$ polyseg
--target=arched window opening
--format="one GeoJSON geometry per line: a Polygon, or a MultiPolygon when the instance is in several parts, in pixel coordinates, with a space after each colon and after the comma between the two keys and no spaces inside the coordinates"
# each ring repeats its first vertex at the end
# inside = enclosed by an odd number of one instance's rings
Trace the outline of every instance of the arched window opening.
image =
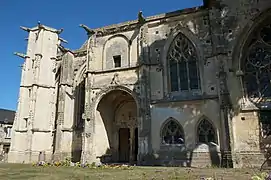
{"type": "Polygon", "coordinates": [[[214,128],[210,122],[208,120],[205,119],[201,120],[201,121],[198,126],[197,132],[198,142],[201,143],[206,143],[206,144],[210,143],[214,142],[212,143],[217,143],[216,133],[214,128]]]}
{"type": "Polygon", "coordinates": [[[169,65],[170,85],[170,89],[172,92],[181,91],[188,91],[197,90],[201,88],[200,85],[200,77],[198,67],[198,58],[196,50],[194,46],[190,40],[182,34],[181,33],[176,36],[171,45],[169,49],[167,58],[168,58],[169,65]]]}
{"type": "Polygon", "coordinates": [[[255,30],[250,39],[244,52],[243,66],[243,70],[244,74],[243,81],[244,87],[247,97],[253,100],[257,100],[255,98],[271,97],[271,22],[265,23],[255,30]]]}
{"type": "Polygon", "coordinates": [[[184,133],[182,128],[181,125],[174,120],[172,119],[170,119],[164,126],[162,130],[162,144],[184,144],[184,133]]]}

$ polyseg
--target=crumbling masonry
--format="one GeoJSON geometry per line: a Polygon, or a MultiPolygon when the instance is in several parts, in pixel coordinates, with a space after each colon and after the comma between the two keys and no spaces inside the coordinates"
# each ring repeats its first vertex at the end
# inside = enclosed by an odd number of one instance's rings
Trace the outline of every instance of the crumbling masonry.
{"type": "Polygon", "coordinates": [[[44,154],[45,161],[60,160],[70,156],[73,161],[91,162],[125,162],[149,165],[173,165],[202,167],[214,165],[230,167],[259,166],[264,158],[264,151],[267,144],[264,140],[270,133],[270,107],[271,88],[270,81],[271,59],[271,0],[212,0],[204,2],[204,6],[144,18],[140,11],[137,20],[95,29],[91,29],[84,25],[80,25],[87,32],[88,38],[79,50],[67,50],[62,44],[66,41],[60,38],[61,31],[40,24],[33,28],[20,27],[29,33],[27,54],[15,53],[25,59],[22,69],[22,76],[17,111],[13,128],[11,147],[8,158],[9,162],[24,163],[37,162],[40,153],[44,154]]]}

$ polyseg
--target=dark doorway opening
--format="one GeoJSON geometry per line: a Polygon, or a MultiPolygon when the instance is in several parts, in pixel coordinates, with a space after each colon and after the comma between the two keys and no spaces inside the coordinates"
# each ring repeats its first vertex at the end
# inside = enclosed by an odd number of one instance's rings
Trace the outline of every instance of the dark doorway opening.
{"type": "Polygon", "coordinates": [[[119,162],[124,163],[125,163],[129,162],[130,148],[130,129],[128,128],[120,128],[119,131],[119,162]]]}
{"type": "Polygon", "coordinates": [[[134,161],[137,162],[138,148],[138,128],[135,129],[134,142],[134,161]]]}

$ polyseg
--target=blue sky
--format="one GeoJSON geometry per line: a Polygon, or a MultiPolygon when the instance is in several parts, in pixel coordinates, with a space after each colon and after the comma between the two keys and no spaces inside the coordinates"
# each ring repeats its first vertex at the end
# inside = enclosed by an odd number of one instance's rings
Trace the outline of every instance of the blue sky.
{"type": "Polygon", "coordinates": [[[0,29],[0,59],[1,63],[0,68],[0,108],[16,110],[21,74],[21,66],[24,60],[13,55],[13,52],[25,52],[27,43],[24,39],[27,37],[27,33],[19,29],[19,26],[31,27],[36,26],[38,21],[45,25],[59,29],[64,27],[64,31],[61,35],[62,38],[66,39],[69,43],[65,46],[71,49],[75,49],[79,48],[86,38],[86,34],[83,29],[79,28],[79,24],[85,24],[91,28],[95,28],[129,20],[133,20],[137,18],[137,14],[139,10],[143,11],[144,16],[149,16],[191,7],[202,5],[202,0],[170,0],[166,1],[156,0],[139,0],[135,1],[123,0],[107,0],[109,1],[101,0],[44,0],[0,0],[0,20],[1,24],[0,29]]]}

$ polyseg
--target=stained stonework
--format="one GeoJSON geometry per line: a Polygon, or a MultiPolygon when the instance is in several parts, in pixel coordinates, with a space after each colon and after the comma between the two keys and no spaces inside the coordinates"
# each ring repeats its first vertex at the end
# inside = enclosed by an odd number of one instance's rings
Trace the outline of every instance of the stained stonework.
{"type": "Polygon", "coordinates": [[[269,31],[271,13],[269,0],[252,1],[248,0],[213,0],[204,2],[204,6],[172,12],[145,18],[138,14],[140,19],[91,30],[86,25],[81,25],[87,32],[88,38],[79,50],[70,50],[63,47],[59,36],[61,31],[41,25],[32,29],[21,27],[29,33],[27,54],[19,56],[26,59],[23,67],[17,113],[9,157],[9,162],[28,162],[37,161],[39,152],[45,152],[46,161],[65,159],[68,155],[73,161],[94,162],[126,162],[150,165],[209,166],[242,167],[250,165],[259,166],[264,157],[264,148],[266,144],[266,119],[271,114],[269,94],[264,92],[264,88],[269,88],[268,79],[269,58],[271,39],[269,31]],[[255,84],[249,75],[255,73],[266,75],[255,84]],[[265,49],[251,49],[256,42],[265,45],[265,49]],[[254,65],[252,70],[249,65],[254,65]],[[260,64],[260,68],[254,68],[260,64]],[[168,123],[171,119],[173,123],[168,123]]]}

